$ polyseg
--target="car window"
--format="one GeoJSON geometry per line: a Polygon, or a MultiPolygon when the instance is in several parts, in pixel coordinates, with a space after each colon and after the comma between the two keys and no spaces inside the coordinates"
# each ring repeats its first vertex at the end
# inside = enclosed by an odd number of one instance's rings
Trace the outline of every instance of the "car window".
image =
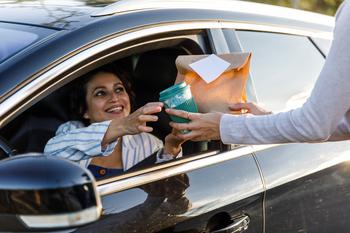
{"type": "MultiPolygon", "coordinates": [[[[104,116],[120,112],[132,105],[132,112],[150,102],[159,102],[159,92],[173,85],[177,75],[175,60],[179,55],[208,53],[209,48],[204,46],[197,36],[186,35],[183,39],[174,39],[169,47],[169,41],[164,41],[147,46],[142,44],[126,52],[122,51],[119,57],[110,59],[103,64],[98,63],[94,66],[80,74],[72,81],[52,92],[46,97],[34,105],[3,128],[0,132],[19,153],[36,152],[43,153],[46,143],[57,134],[61,135],[56,141],[52,141],[50,149],[45,150],[46,153],[53,153],[80,163],[83,167],[89,165],[88,159],[81,153],[74,150],[76,143],[71,147],[65,147],[65,145],[75,139],[84,147],[84,151],[89,151],[100,147],[100,142],[93,141],[93,132],[83,127],[90,125],[90,117],[104,116]],[[99,105],[96,116],[94,112],[83,110],[85,119],[77,115],[82,106],[76,106],[75,100],[82,99],[72,93],[84,93],[76,88],[83,87],[87,79],[86,73],[97,69],[106,64],[123,71],[124,88],[130,85],[134,95],[128,92],[128,101],[99,105]],[[68,139],[63,137],[72,131],[74,136],[68,139]],[[130,98],[133,100],[131,104],[130,98]]],[[[147,126],[153,127],[152,135],[139,135],[123,137],[122,146],[129,149],[123,149],[122,154],[123,165],[128,165],[123,167],[124,171],[110,171],[114,174],[137,169],[143,169],[162,161],[158,160],[156,152],[161,148],[159,139],[164,142],[166,137],[171,131],[169,124],[170,118],[163,110],[158,116],[157,122],[148,122],[147,126]]],[[[189,142],[182,143],[182,153],[183,157],[210,151],[217,151],[221,145],[218,141],[206,142],[189,142]]],[[[108,89],[111,77],[109,67],[108,71],[98,72],[99,78],[94,75],[93,80],[99,80],[95,86],[99,87],[91,90],[104,90],[96,92],[101,96],[110,93],[108,89]],[[109,80],[106,85],[105,80],[109,80]]],[[[109,155],[115,150],[112,142],[107,149],[109,155]]],[[[99,168],[91,167],[99,173],[99,168]]],[[[101,131],[103,127],[94,129],[101,131]]],[[[90,153],[100,153],[96,150],[90,153]]],[[[118,78],[122,78],[121,72],[118,78]]],[[[102,122],[105,118],[101,120],[96,122],[102,122]]],[[[96,161],[99,166],[100,162],[96,161]]],[[[81,98],[85,101],[85,97],[81,98]]]]}
{"type": "Polygon", "coordinates": [[[54,31],[52,30],[43,28],[39,28],[31,26],[20,25],[4,23],[0,23],[0,64],[7,59],[43,37],[48,35],[54,31]]]}
{"type": "Polygon", "coordinates": [[[251,73],[255,86],[259,103],[267,109],[274,111],[281,111],[300,106],[305,100],[310,93],[314,83],[319,74],[324,62],[324,58],[320,52],[307,37],[272,33],[248,31],[237,31],[243,50],[252,52],[251,68],[251,73]]]}

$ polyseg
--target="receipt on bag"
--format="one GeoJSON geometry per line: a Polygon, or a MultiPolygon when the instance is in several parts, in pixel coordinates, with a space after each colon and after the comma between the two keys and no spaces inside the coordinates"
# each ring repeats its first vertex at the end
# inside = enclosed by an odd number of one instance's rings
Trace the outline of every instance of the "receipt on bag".
{"type": "Polygon", "coordinates": [[[210,55],[205,58],[195,62],[189,65],[206,83],[210,83],[216,79],[229,67],[230,63],[222,59],[214,54],[210,55]]]}

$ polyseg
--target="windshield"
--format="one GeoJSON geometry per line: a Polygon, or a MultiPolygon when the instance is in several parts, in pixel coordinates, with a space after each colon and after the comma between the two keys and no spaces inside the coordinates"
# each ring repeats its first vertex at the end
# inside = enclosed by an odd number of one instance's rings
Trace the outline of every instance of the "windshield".
{"type": "Polygon", "coordinates": [[[30,45],[55,31],[50,29],[44,28],[25,25],[5,23],[0,23],[0,63],[4,62],[4,61],[22,50],[30,45]]]}

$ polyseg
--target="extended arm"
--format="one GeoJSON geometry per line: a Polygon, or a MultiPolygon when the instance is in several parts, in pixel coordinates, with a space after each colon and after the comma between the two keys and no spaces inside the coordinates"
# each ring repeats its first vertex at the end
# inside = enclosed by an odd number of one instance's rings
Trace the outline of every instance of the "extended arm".
{"type": "Polygon", "coordinates": [[[65,158],[75,161],[78,161],[91,158],[93,156],[99,156],[97,155],[106,156],[111,154],[116,144],[116,141],[112,141],[107,144],[105,148],[102,148],[101,143],[109,126],[110,121],[106,121],[92,124],[88,127],[84,127],[82,123],[77,121],[70,121],[60,126],[56,132],[56,136],[49,140],[44,149],[44,153],[55,156],[59,156],[65,158]]]}

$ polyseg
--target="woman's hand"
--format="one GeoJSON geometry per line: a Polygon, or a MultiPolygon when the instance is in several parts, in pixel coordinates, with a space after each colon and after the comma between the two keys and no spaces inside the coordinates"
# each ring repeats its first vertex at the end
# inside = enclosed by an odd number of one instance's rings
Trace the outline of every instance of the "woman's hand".
{"type": "Polygon", "coordinates": [[[175,129],[173,129],[171,133],[166,136],[165,139],[164,151],[166,154],[170,154],[176,156],[178,155],[181,150],[181,146],[186,140],[183,139],[178,136],[179,134],[179,132],[175,129]]]}
{"type": "Polygon", "coordinates": [[[247,103],[238,103],[229,105],[229,109],[232,111],[239,111],[242,113],[249,113],[255,115],[265,115],[272,114],[272,112],[270,111],[268,111],[259,106],[255,103],[251,102],[247,103]]]}
{"type": "Polygon", "coordinates": [[[111,142],[124,135],[138,134],[144,132],[152,132],[153,128],[146,125],[147,122],[156,122],[158,119],[158,117],[151,114],[155,114],[161,112],[164,103],[158,102],[151,102],[138,109],[126,117],[119,119],[113,119],[110,124],[108,129],[101,144],[105,145],[111,142]]]}
{"type": "Polygon", "coordinates": [[[152,132],[153,128],[146,125],[147,122],[156,122],[158,119],[158,117],[151,114],[155,114],[161,112],[163,105],[163,103],[159,102],[151,102],[138,109],[125,118],[123,119],[124,127],[124,131],[123,129],[124,134],[136,134],[144,132],[152,132]]]}
{"type": "Polygon", "coordinates": [[[214,113],[208,113],[204,114],[198,113],[192,113],[180,110],[170,109],[166,109],[166,112],[171,115],[191,120],[189,123],[180,123],[170,122],[170,126],[174,128],[179,131],[184,130],[190,130],[191,132],[185,134],[177,133],[176,132],[176,136],[184,140],[202,141],[205,140],[220,140],[220,120],[223,114],[218,112],[214,113]]]}

